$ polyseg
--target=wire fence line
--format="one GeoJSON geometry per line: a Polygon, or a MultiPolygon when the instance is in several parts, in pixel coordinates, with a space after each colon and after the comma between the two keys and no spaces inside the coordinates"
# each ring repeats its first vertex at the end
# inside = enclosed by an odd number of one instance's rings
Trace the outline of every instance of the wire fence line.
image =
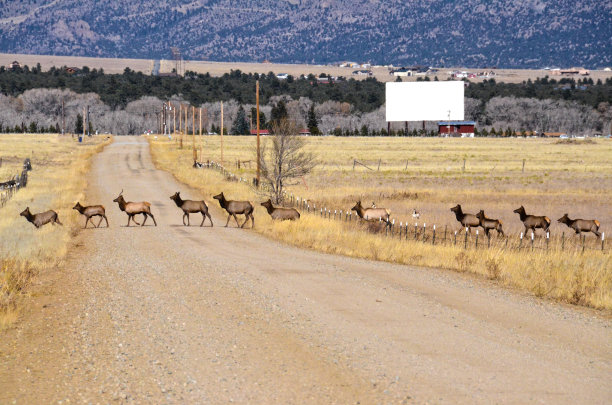
{"type": "MultiPolygon", "coordinates": [[[[32,168],[31,162],[29,158],[26,158],[23,163],[23,168],[21,174],[17,174],[13,176],[8,181],[0,182],[0,208],[3,208],[14,195],[20,189],[27,186],[28,178],[28,173],[32,168]]],[[[0,158],[0,167],[2,164],[2,158],[0,158]]]]}
{"type": "MultiPolygon", "coordinates": [[[[377,221],[363,221],[350,210],[332,209],[308,199],[284,192],[285,200],[288,204],[304,213],[321,217],[333,221],[348,223],[366,223],[368,231],[381,234],[389,238],[417,241],[433,245],[458,246],[468,249],[488,249],[511,250],[529,252],[575,252],[598,251],[608,254],[612,250],[605,244],[605,232],[601,232],[601,238],[587,238],[585,234],[578,235],[562,232],[560,236],[551,237],[550,232],[546,232],[545,236],[536,236],[534,232],[528,235],[522,232],[518,235],[492,236],[492,232],[486,234],[478,229],[473,232],[466,227],[459,230],[452,226],[434,224],[430,226],[424,223],[390,220],[386,222],[381,218],[377,221]]],[[[235,181],[244,183],[256,191],[270,192],[269,187],[265,184],[260,184],[259,190],[254,181],[250,182],[245,178],[236,175],[217,162],[209,161],[205,163],[194,162],[194,167],[213,169],[221,173],[227,181],[235,181]]]]}

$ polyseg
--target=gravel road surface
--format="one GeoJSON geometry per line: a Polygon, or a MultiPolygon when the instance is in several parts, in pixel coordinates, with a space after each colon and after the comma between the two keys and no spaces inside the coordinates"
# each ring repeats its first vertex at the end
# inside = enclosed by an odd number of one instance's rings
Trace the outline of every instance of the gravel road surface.
{"type": "MultiPolygon", "coordinates": [[[[184,198],[198,198],[197,193],[153,166],[145,138],[119,137],[94,159],[87,202],[105,204],[111,228],[81,230],[64,267],[40,277],[30,307],[16,327],[0,334],[0,403],[280,403],[284,404],[493,403],[611,404],[612,398],[612,334],[610,318],[601,313],[552,303],[498,287],[489,282],[449,272],[352,259],[294,248],[269,240],[248,230],[222,227],[226,218],[216,206],[212,211],[215,226],[199,228],[200,216],[192,216],[191,227],[182,226],[182,213],[168,197],[179,190],[184,198]],[[127,218],[112,201],[123,188],[127,201],[150,201],[158,226],[126,227],[127,218]]],[[[258,205],[254,217],[268,214],[258,205]]]]}

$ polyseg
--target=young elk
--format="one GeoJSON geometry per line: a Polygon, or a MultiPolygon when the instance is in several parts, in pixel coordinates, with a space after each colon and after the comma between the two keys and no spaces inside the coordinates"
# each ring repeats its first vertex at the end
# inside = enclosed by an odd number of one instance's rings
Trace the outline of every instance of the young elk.
{"type": "Polygon", "coordinates": [[[267,201],[260,204],[262,206],[266,208],[268,213],[272,218],[274,220],[296,220],[300,218],[300,214],[295,208],[290,208],[274,207],[270,199],[267,200],[267,201]]]}
{"type": "Polygon", "coordinates": [[[156,221],[153,215],[150,210],[151,203],[145,201],[141,202],[126,202],[122,195],[123,189],[118,197],[112,201],[118,203],[120,209],[125,212],[128,216],[128,221],[127,226],[129,227],[131,219],[138,225],[144,226],[149,215],[153,219],[155,226],[157,226],[156,221]],[[142,225],[136,221],[133,217],[138,214],[143,214],[144,218],[142,225]]]}
{"type": "Polygon", "coordinates": [[[601,237],[599,230],[600,225],[599,221],[592,219],[594,220],[575,219],[573,220],[569,218],[567,212],[564,216],[558,219],[558,222],[566,225],[570,228],[575,230],[576,234],[580,235],[582,231],[583,232],[593,232],[597,237],[601,237]]]}
{"type": "Polygon", "coordinates": [[[180,192],[177,192],[169,198],[174,201],[178,207],[182,209],[184,213],[183,218],[183,225],[190,226],[189,217],[189,213],[195,213],[200,212],[202,215],[202,221],[199,227],[203,227],[206,217],[208,217],[211,223],[211,227],[214,226],[211,216],[208,211],[208,205],[203,201],[183,200],[180,196],[180,192]],[[187,217],[187,224],[185,224],[185,217],[187,217]]]}
{"type": "Polygon", "coordinates": [[[502,227],[503,224],[501,220],[495,219],[487,218],[483,210],[481,210],[475,215],[479,220],[479,224],[484,230],[486,236],[489,236],[489,230],[496,230],[498,235],[504,236],[504,233],[502,227]]]}
{"type": "Polygon", "coordinates": [[[364,208],[359,200],[351,210],[351,211],[355,211],[359,217],[367,221],[381,220],[388,224],[391,223],[389,219],[391,214],[390,210],[383,208],[364,208]]]}
{"type": "Polygon", "coordinates": [[[59,220],[58,215],[55,211],[51,210],[40,213],[34,214],[31,213],[29,207],[25,207],[27,208],[19,214],[25,217],[27,221],[31,222],[37,229],[44,225],[51,222],[53,224],[63,225],[59,220]]]}
{"type": "Polygon", "coordinates": [[[106,221],[106,227],[110,227],[105,213],[105,209],[103,205],[83,206],[79,203],[81,202],[77,202],[73,208],[86,217],[85,225],[83,229],[87,228],[87,225],[91,218],[95,216],[100,216],[100,219],[97,225],[94,225],[93,220],[91,221],[93,225],[97,228],[99,227],[103,219],[106,221]]]}
{"type": "Polygon", "coordinates": [[[237,224],[240,228],[244,227],[250,217],[252,224],[252,228],[254,227],[253,206],[249,201],[236,201],[226,200],[223,193],[223,192],[213,197],[213,198],[218,200],[221,207],[227,211],[229,215],[226,223],[225,227],[227,227],[230,219],[233,216],[237,224]],[[245,214],[245,219],[244,223],[240,226],[236,216],[238,214],[245,214]]]}
{"type": "Polygon", "coordinates": [[[457,204],[456,206],[451,208],[450,210],[455,213],[456,218],[461,224],[464,228],[468,228],[468,231],[471,232],[471,228],[480,226],[480,221],[475,215],[463,212],[461,205],[457,204]]]}
{"type": "Polygon", "coordinates": [[[512,212],[519,214],[520,218],[523,223],[525,227],[525,235],[530,228],[535,235],[535,229],[539,228],[543,229],[544,233],[548,231],[551,221],[548,217],[544,216],[527,215],[523,205],[512,212]]]}

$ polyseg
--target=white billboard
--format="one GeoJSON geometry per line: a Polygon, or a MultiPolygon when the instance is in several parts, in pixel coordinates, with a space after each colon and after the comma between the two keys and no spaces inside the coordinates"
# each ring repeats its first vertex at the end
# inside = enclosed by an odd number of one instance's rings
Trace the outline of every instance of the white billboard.
{"type": "Polygon", "coordinates": [[[460,81],[446,81],[442,82],[386,82],[386,121],[428,121],[451,120],[464,120],[464,83],[460,81]]]}

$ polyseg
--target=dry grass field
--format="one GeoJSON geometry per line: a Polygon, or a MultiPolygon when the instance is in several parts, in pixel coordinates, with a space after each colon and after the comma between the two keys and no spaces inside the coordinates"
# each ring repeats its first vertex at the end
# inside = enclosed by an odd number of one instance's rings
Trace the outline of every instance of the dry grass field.
{"type": "MultiPolygon", "coordinates": [[[[597,218],[608,236],[612,226],[612,141],[603,138],[590,143],[566,143],[545,139],[338,138],[334,137],[311,137],[307,147],[321,162],[314,172],[287,191],[317,206],[345,212],[359,199],[368,206],[374,201],[377,206],[391,209],[396,222],[410,223],[413,230],[412,208],[420,211],[419,227],[437,225],[439,241],[446,225],[449,237],[446,244],[432,244],[355,231],[362,228],[355,224],[320,218],[319,214],[304,215],[298,223],[272,223],[264,209],[256,203],[256,231],[291,244],[328,252],[400,263],[444,268],[481,275],[540,296],[597,308],[612,309],[612,261],[608,245],[605,254],[598,250],[602,245],[593,234],[587,236],[586,251],[582,253],[579,240],[555,220],[567,212],[571,217],[597,218]],[[462,231],[449,209],[457,203],[461,203],[465,211],[474,213],[481,209],[490,217],[503,219],[505,231],[510,234],[508,248],[504,239],[493,237],[491,249],[463,249],[462,238],[456,247],[449,241],[455,230],[462,231]],[[545,242],[541,235],[536,240],[536,250],[517,250],[519,232],[524,228],[512,210],[523,204],[529,213],[552,218],[550,250],[544,250],[545,242]],[[561,251],[560,236],[565,231],[564,251],[561,251]],[[354,159],[373,169],[357,165],[353,171],[354,159]]],[[[216,170],[192,170],[190,142],[180,151],[175,141],[160,139],[150,141],[153,157],[158,166],[173,173],[179,180],[198,188],[208,197],[223,190],[231,199],[248,198],[255,202],[265,198],[244,183],[228,182],[216,170]]],[[[236,167],[237,160],[253,160],[255,139],[251,137],[226,137],[224,141],[224,166],[238,176],[250,179],[254,176],[254,163],[236,167]]],[[[203,160],[220,161],[220,140],[217,135],[203,138],[203,160]]]]}
{"type": "Polygon", "coordinates": [[[0,328],[12,322],[17,317],[19,300],[27,293],[27,288],[35,274],[55,266],[60,266],[69,246],[70,240],[82,223],[82,219],[72,208],[76,200],[83,200],[87,172],[93,155],[102,149],[111,140],[107,138],[87,138],[80,144],[73,138],[66,136],[35,134],[0,134],[0,155],[2,162],[0,169],[0,179],[5,180],[21,171],[23,160],[28,156],[31,160],[33,169],[30,173],[27,187],[20,189],[0,211],[0,296],[0,328]],[[64,226],[56,226],[49,224],[37,229],[18,214],[27,206],[35,213],[51,209],[55,210],[64,226]]]}
{"type": "MultiPolygon", "coordinates": [[[[336,76],[352,77],[361,81],[366,77],[353,75],[352,72],[359,69],[324,65],[290,64],[245,62],[220,62],[187,60],[184,64],[185,69],[201,73],[209,73],[213,76],[220,76],[233,70],[240,70],[246,73],[256,73],[265,74],[272,72],[276,74],[287,73],[296,76],[312,74],[318,75],[324,73],[336,76]]],[[[31,67],[39,63],[45,71],[53,66],[74,66],[78,67],[87,66],[98,69],[103,68],[106,73],[122,73],[126,67],[147,74],[151,74],[154,64],[154,60],[148,59],[126,59],[41,55],[11,54],[0,54],[0,65],[6,66],[16,60],[31,67]]],[[[458,70],[476,73],[486,70],[495,72],[495,78],[497,82],[519,83],[528,79],[534,80],[539,77],[552,76],[549,71],[534,69],[492,69],[456,67],[454,68],[440,68],[437,75],[440,80],[446,80],[449,76],[449,71],[458,70]]],[[[389,74],[389,68],[382,66],[376,66],[371,69],[374,77],[378,80],[384,82],[395,80],[395,77],[389,74]]],[[[160,60],[160,73],[170,73],[175,66],[174,60],[160,60]]],[[[589,77],[596,81],[612,77],[612,72],[598,71],[592,71],[589,77]]],[[[416,77],[403,78],[404,81],[416,81],[416,77]]],[[[477,82],[484,79],[469,79],[477,82]]]]}

